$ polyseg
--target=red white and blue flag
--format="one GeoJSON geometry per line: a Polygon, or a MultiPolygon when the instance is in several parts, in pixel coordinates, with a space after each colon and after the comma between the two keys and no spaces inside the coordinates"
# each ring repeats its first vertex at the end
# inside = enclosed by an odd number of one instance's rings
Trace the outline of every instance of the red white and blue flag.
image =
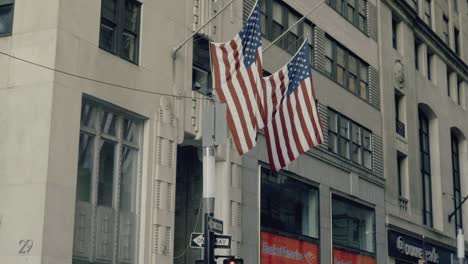
{"type": "Polygon", "coordinates": [[[223,43],[210,43],[211,58],[212,64],[213,83],[220,101],[227,104],[227,122],[231,132],[237,151],[241,155],[247,152],[255,146],[257,133],[264,125],[262,117],[262,101],[263,96],[262,87],[262,40],[260,24],[260,11],[258,1],[257,1],[246,23],[240,32],[230,41],[223,43]]]}
{"type": "Polygon", "coordinates": [[[323,134],[315,96],[315,91],[313,86],[311,68],[309,60],[310,51],[306,39],[298,51],[288,64],[274,74],[264,78],[264,86],[265,90],[264,99],[266,112],[264,129],[266,137],[270,166],[273,171],[277,171],[286,166],[301,154],[323,142],[323,134]]]}

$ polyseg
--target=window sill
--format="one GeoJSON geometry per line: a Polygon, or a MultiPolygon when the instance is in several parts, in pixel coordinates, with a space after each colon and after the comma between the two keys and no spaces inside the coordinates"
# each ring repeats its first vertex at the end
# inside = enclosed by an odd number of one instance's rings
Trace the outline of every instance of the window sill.
{"type": "Polygon", "coordinates": [[[100,46],[99,45],[99,49],[104,51],[127,62],[136,66],[139,66],[138,61],[136,62],[134,62],[130,60],[120,56],[116,53],[115,53],[112,51],[107,49],[100,46]]]}

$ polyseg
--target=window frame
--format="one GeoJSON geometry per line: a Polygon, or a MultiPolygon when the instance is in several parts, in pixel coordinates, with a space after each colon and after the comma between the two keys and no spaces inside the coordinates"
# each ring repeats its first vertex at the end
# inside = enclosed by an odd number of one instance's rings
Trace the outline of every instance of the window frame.
{"type": "Polygon", "coordinates": [[[430,0],[425,0],[424,18],[425,21],[427,25],[431,28],[432,28],[432,1],[430,0]]]}
{"type": "Polygon", "coordinates": [[[332,63],[331,67],[332,67],[330,75],[327,71],[325,75],[330,79],[349,92],[353,94],[360,99],[369,103],[370,102],[369,91],[369,65],[364,61],[328,35],[326,35],[325,46],[329,41],[331,44],[332,54],[333,58],[329,58],[328,54],[325,54],[326,59],[332,63]],[[349,80],[350,76],[350,57],[356,60],[356,71],[357,77],[354,82],[354,92],[350,90],[349,80]],[[343,61],[344,65],[343,78],[343,84],[340,83],[338,79],[338,68],[341,67],[338,63],[338,49],[343,51],[344,57],[343,61]],[[365,96],[364,98],[361,89],[361,81],[365,84],[365,96]],[[361,72],[364,69],[366,73],[366,80],[362,79],[361,72]]]}
{"type": "Polygon", "coordinates": [[[444,14],[443,15],[443,24],[442,31],[444,38],[444,42],[448,45],[450,45],[449,30],[449,21],[448,17],[444,14]]]}
{"type": "MultiPolygon", "coordinates": [[[[303,15],[298,12],[287,4],[281,0],[261,0],[261,8],[265,3],[265,10],[260,9],[261,15],[265,16],[265,32],[261,32],[263,37],[270,41],[274,40],[287,30],[293,23],[290,23],[290,16],[296,16],[298,20],[302,18],[303,15]],[[278,20],[275,22],[273,18],[273,4],[277,4],[281,10],[281,25],[278,20]],[[273,33],[273,28],[275,24],[282,27],[281,33],[277,36],[273,33]]],[[[292,55],[296,53],[300,45],[307,35],[304,33],[306,23],[311,27],[312,32],[310,32],[309,45],[311,49],[311,66],[315,67],[315,32],[316,26],[309,20],[305,19],[295,27],[297,34],[292,32],[292,30],[287,33],[274,44],[292,55]],[[289,45],[288,37],[294,36],[296,40],[290,45],[289,45]]]]}
{"type": "Polygon", "coordinates": [[[274,173],[269,169],[269,165],[264,163],[260,163],[260,227],[262,231],[266,231],[285,236],[308,242],[319,244],[321,235],[320,224],[320,195],[319,190],[317,185],[304,178],[289,172],[278,172],[274,173]],[[317,208],[317,217],[316,221],[317,225],[317,237],[310,236],[293,232],[286,230],[280,230],[276,228],[263,226],[261,218],[262,218],[262,194],[264,190],[263,186],[264,176],[266,173],[269,176],[274,175],[278,178],[281,178],[283,181],[288,178],[292,180],[305,185],[309,191],[313,191],[317,196],[316,204],[317,208]]]}
{"type": "Polygon", "coordinates": [[[368,19],[367,14],[368,4],[368,0],[327,0],[327,4],[347,21],[357,28],[360,31],[367,36],[369,36],[368,27],[368,19]],[[348,9],[353,5],[349,1],[354,1],[354,5],[352,15],[352,21],[351,21],[348,13],[348,9]],[[364,8],[362,13],[360,9],[362,3],[364,3],[364,8]],[[360,22],[363,17],[363,28],[361,28],[360,22]],[[339,5],[336,4],[340,2],[341,10],[339,5]]]}
{"type": "Polygon", "coordinates": [[[358,202],[352,199],[343,196],[336,193],[332,193],[331,201],[331,205],[332,209],[331,208],[332,236],[331,235],[332,243],[332,247],[335,248],[358,253],[358,254],[371,257],[376,258],[377,254],[376,226],[376,215],[375,208],[358,202]],[[343,203],[348,204],[358,209],[371,211],[373,214],[373,222],[372,231],[373,237],[372,242],[373,252],[369,251],[353,246],[336,243],[333,237],[333,210],[334,200],[343,203]]]}
{"type": "Polygon", "coordinates": [[[113,21],[105,16],[104,13],[103,2],[107,0],[101,0],[100,26],[99,35],[99,48],[108,52],[135,65],[139,64],[140,47],[141,27],[141,15],[143,3],[139,0],[115,0],[116,5],[116,9],[115,20],[113,21]],[[138,12],[136,20],[136,32],[126,28],[125,21],[126,13],[126,9],[125,5],[127,1],[133,3],[137,6],[138,12]],[[101,44],[102,36],[102,29],[103,25],[106,26],[105,23],[110,23],[114,24],[113,48],[109,49],[101,44]],[[134,36],[135,40],[134,60],[126,57],[124,51],[124,41],[123,39],[126,33],[134,36]]]}
{"type": "Polygon", "coordinates": [[[7,32],[3,33],[0,33],[0,37],[7,37],[12,35],[13,31],[14,23],[15,5],[15,0],[0,0],[0,8],[5,7],[11,7],[11,14],[10,27],[7,32]]]}
{"type": "MultiPolygon", "coordinates": [[[[85,125],[80,120],[80,140],[82,135],[88,135],[93,138],[92,153],[92,167],[89,186],[89,200],[87,202],[91,208],[91,220],[87,223],[91,240],[88,243],[88,251],[86,256],[75,255],[75,240],[76,232],[74,232],[73,249],[72,259],[73,263],[83,261],[95,261],[99,260],[96,252],[99,248],[97,235],[99,237],[100,230],[98,218],[98,209],[103,207],[113,211],[112,234],[112,253],[115,257],[111,263],[120,263],[121,259],[122,236],[126,236],[122,230],[121,221],[122,214],[127,213],[131,213],[135,215],[135,223],[133,227],[133,261],[136,263],[138,259],[140,224],[139,226],[141,207],[141,191],[142,172],[141,172],[143,149],[143,131],[144,119],[137,115],[107,103],[84,96],[82,103],[82,108],[86,105],[93,107],[96,112],[95,118],[92,123],[92,127],[85,125]],[[112,200],[110,206],[100,204],[98,196],[100,191],[99,185],[101,154],[99,149],[99,145],[108,142],[114,145],[113,169],[112,174],[112,200]],[[132,203],[133,210],[127,211],[122,209],[122,187],[123,171],[122,173],[123,160],[122,155],[125,149],[136,150],[134,164],[134,177],[132,180],[132,203]],[[102,131],[102,119],[104,113],[109,113],[113,115],[116,120],[114,133],[106,133],[102,131]],[[135,139],[129,140],[124,138],[125,129],[124,124],[126,120],[133,120],[136,128],[135,139]]],[[[75,202],[75,208],[81,200],[77,198],[75,202]]],[[[74,228],[76,228],[76,222],[74,228]]]]}
{"type": "MultiPolygon", "coordinates": [[[[454,203],[454,209],[461,204],[462,200],[461,183],[460,158],[459,147],[459,139],[455,136],[453,132],[451,134],[451,146],[452,168],[453,181],[454,203]]],[[[463,208],[460,206],[459,210],[455,211],[455,225],[457,231],[459,228],[463,228],[463,208]]]]}
{"type": "Polygon", "coordinates": [[[423,218],[423,224],[432,227],[433,225],[433,211],[432,192],[432,182],[430,147],[430,124],[429,120],[425,114],[419,109],[419,131],[420,165],[420,169],[422,180],[422,186],[423,206],[422,210],[423,218]],[[431,190],[427,191],[426,188],[426,184],[428,185],[427,187],[431,190]],[[425,163],[425,157],[428,162],[428,164],[425,163]],[[427,146],[427,150],[424,150],[425,146],[427,146]],[[427,166],[428,170],[425,169],[427,166]],[[425,202],[429,201],[429,203],[425,202]]]}
{"type": "Polygon", "coordinates": [[[331,137],[336,138],[336,146],[331,146],[329,140],[328,149],[331,152],[347,160],[356,165],[368,170],[373,171],[373,153],[372,144],[373,138],[372,133],[373,132],[331,108],[328,109],[329,120],[333,114],[336,118],[336,131],[334,131],[330,128],[332,127],[329,121],[328,128],[328,137],[330,140],[331,137]],[[341,124],[342,120],[348,123],[348,138],[341,134],[341,124]],[[353,146],[357,146],[358,150],[360,150],[360,159],[357,161],[353,160],[353,154],[352,152],[353,146]],[[353,127],[360,129],[358,142],[355,142],[353,138],[354,134],[353,127]],[[365,156],[366,152],[370,154],[370,167],[365,166],[365,156]],[[342,150],[342,146],[343,142],[347,144],[347,155],[343,155],[342,150]],[[370,136],[369,145],[367,148],[364,143],[366,133],[370,136]]]}

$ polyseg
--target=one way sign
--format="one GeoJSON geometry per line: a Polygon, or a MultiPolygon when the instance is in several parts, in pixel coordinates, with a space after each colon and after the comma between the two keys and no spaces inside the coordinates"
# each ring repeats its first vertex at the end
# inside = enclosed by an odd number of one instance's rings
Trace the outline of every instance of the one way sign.
{"type": "MultiPolygon", "coordinates": [[[[231,247],[231,236],[225,235],[221,235],[215,234],[215,248],[219,248],[230,249],[231,247]]],[[[204,235],[201,233],[191,233],[190,243],[190,247],[193,248],[203,248],[204,244],[204,235]]]]}

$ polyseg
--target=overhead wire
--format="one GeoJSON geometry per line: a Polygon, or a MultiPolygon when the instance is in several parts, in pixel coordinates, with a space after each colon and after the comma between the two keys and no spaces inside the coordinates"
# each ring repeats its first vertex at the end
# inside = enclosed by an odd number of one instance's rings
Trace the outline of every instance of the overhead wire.
{"type": "Polygon", "coordinates": [[[196,99],[207,100],[211,101],[214,99],[207,97],[202,97],[198,98],[190,96],[177,95],[171,94],[152,91],[144,90],[132,87],[126,86],[105,81],[99,80],[84,76],[57,69],[38,63],[22,58],[12,55],[2,51],[0,51],[0,54],[11,58],[17,60],[39,67],[48,70],[66,75],[76,78],[85,80],[97,83],[115,87],[128,90],[139,92],[143,93],[152,94],[163,96],[168,96],[180,99],[182,98],[189,99],[196,99]]]}

